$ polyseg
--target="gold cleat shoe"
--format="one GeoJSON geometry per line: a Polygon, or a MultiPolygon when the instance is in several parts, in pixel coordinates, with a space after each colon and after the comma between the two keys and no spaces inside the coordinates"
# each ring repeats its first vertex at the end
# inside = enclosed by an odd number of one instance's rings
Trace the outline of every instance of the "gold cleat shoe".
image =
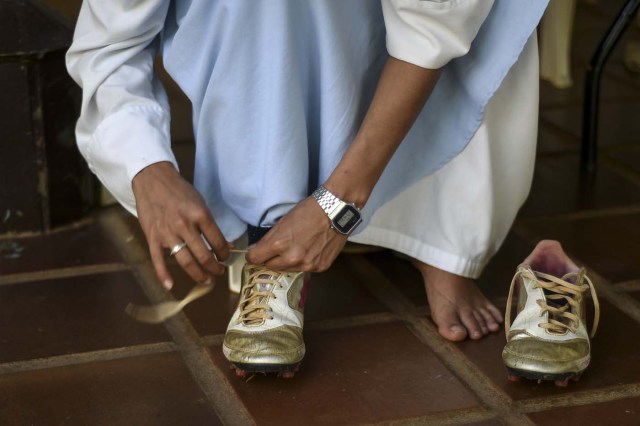
{"type": "Polygon", "coordinates": [[[502,354],[503,360],[507,368],[509,380],[516,381],[521,377],[541,381],[554,381],[557,386],[567,386],[569,379],[577,380],[590,363],[590,340],[595,334],[599,320],[599,305],[594,286],[583,269],[577,267],[566,255],[558,242],[546,240],[539,243],[529,257],[519,266],[511,284],[505,317],[505,328],[507,343],[502,354]],[[585,293],[590,290],[595,311],[591,334],[586,331],[585,293]],[[511,324],[511,314],[514,291],[517,295],[516,317],[511,324]]]}
{"type": "Polygon", "coordinates": [[[243,377],[250,373],[277,373],[286,378],[293,377],[305,354],[305,345],[303,339],[303,307],[307,284],[306,275],[301,272],[280,272],[271,270],[263,266],[246,264],[243,270],[239,304],[228,326],[223,345],[223,353],[236,371],[237,375],[243,377]]]}

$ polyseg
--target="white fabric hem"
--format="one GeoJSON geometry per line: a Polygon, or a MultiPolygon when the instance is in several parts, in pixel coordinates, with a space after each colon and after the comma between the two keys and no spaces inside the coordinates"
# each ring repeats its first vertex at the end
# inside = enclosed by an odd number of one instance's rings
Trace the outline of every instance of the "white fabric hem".
{"type": "Polygon", "coordinates": [[[383,247],[397,251],[401,253],[442,270],[471,279],[477,279],[483,270],[492,254],[481,254],[480,261],[442,250],[422,241],[413,238],[403,233],[369,225],[363,233],[349,238],[350,241],[358,243],[383,247]]]}

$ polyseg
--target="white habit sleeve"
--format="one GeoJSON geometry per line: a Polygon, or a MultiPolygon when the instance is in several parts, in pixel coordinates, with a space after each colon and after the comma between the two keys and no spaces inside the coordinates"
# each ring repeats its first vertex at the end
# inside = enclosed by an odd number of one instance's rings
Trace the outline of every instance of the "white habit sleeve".
{"type": "Polygon", "coordinates": [[[490,11],[494,0],[382,0],[383,11],[387,33],[387,49],[390,56],[424,68],[435,69],[441,68],[454,58],[465,55],[469,50],[472,42],[490,11]]]}
{"type": "Polygon", "coordinates": [[[170,119],[167,97],[154,72],[154,59],[157,49],[159,34],[163,27],[170,0],[85,0],[80,13],[72,45],[67,54],[67,66],[70,74],[83,90],[82,110],[76,129],[78,147],[91,169],[116,199],[132,213],[136,214],[135,200],[131,185],[132,178],[147,165],[162,161],[170,161],[178,168],[170,147],[169,123],[170,119]]]}

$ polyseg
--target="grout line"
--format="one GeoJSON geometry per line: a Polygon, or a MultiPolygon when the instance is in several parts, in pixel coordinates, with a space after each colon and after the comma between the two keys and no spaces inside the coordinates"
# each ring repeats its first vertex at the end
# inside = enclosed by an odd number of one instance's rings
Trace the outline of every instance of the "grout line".
{"type": "Polygon", "coordinates": [[[213,347],[222,346],[224,338],[224,334],[217,334],[215,335],[211,335],[205,336],[201,338],[201,344],[204,346],[209,347],[213,347]]]}
{"type": "Polygon", "coordinates": [[[631,296],[619,290],[609,281],[592,269],[587,266],[587,273],[595,284],[597,293],[602,294],[607,300],[634,320],[640,323],[640,302],[631,296]]]}
{"type": "Polygon", "coordinates": [[[11,232],[3,234],[0,234],[0,241],[24,238],[41,238],[42,236],[55,235],[55,234],[70,230],[78,229],[93,223],[94,219],[91,215],[68,224],[58,226],[48,231],[43,232],[41,231],[33,231],[11,232]]]}
{"type": "MultiPolygon", "coordinates": [[[[401,319],[394,313],[384,312],[386,313],[365,314],[356,316],[336,318],[304,322],[305,331],[312,330],[333,330],[377,324],[399,321],[401,319]]],[[[208,335],[201,338],[201,344],[208,347],[215,346],[221,346],[224,338],[224,333],[222,334],[208,335]]]]}
{"type": "Polygon", "coordinates": [[[627,292],[631,292],[640,291],[640,278],[635,280],[626,281],[622,282],[613,284],[614,288],[619,291],[627,293],[627,292]]]}
{"type": "MultiPolygon", "coordinates": [[[[213,363],[206,347],[202,346],[202,340],[183,312],[166,321],[164,325],[176,344],[187,366],[198,385],[209,401],[224,424],[235,425],[241,425],[254,424],[255,422],[222,371],[213,363]]],[[[142,262],[146,257],[146,253],[142,245],[136,239],[125,242],[117,238],[118,235],[130,235],[128,226],[124,220],[116,214],[109,212],[100,218],[101,225],[110,230],[115,244],[122,254],[124,259],[134,262],[132,270],[143,290],[152,303],[157,303],[165,301],[171,298],[170,293],[162,288],[157,282],[155,271],[150,261],[142,262]]]]}
{"type": "Polygon", "coordinates": [[[529,418],[513,410],[513,402],[510,397],[494,385],[491,380],[480,371],[456,346],[439,335],[435,326],[425,318],[418,315],[415,307],[375,265],[362,256],[353,255],[349,266],[357,277],[361,277],[363,281],[374,295],[400,317],[419,339],[431,349],[438,357],[473,393],[485,406],[490,408],[505,424],[521,425],[532,424],[529,418]]]}
{"type": "Polygon", "coordinates": [[[640,173],[634,169],[615,159],[606,155],[602,157],[602,162],[608,166],[613,172],[621,176],[636,185],[640,187],[640,173]]]}
{"type": "Polygon", "coordinates": [[[41,271],[19,273],[4,275],[0,275],[0,285],[9,285],[37,281],[76,277],[90,275],[125,271],[131,268],[123,263],[110,263],[108,264],[99,264],[43,270],[41,271]]]}
{"type": "Polygon", "coordinates": [[[575,143],[576,148],[580,148],[580,137],[576,135],[569,130],[547,119],[543,115],[543,110],[549,110],[549,112],[556,112],[551,110],[561,109],[565,109],[567,107],[544,107],[540,108],[539,127],[544,127],[544,130],[561,139],[568,140],[573,143],[575,143]]]}
{"type": "Polygon", "coordinates": [[[411,418],[373,423],[369,425],[390,426],[407,426],[416,425],[416,426],[432,424],[433,425],[450,425],[475,424],[481,422],[495,419],[494,415],[483,408],[472,408],[470,409],[464,409],[448,411],[425,415],[411,418]]]}
{"type": "Polygon", "coordinates": [[[571,406],[578,406],[595,404],[636,397],[640,396],[640,384],[632,384],[628,385],[621,385],[598,389],[545,397],[527,400],[522,400],[515,403],[519,410],[525,412],[530,413],[544,411],[556,408],[571,406]]]}
{"type": "Polygon", "coordinates": [[[592,219],[615,216],[631,215],[640,214],[640,204],[630,205],[631,206],[589,210],[583,210],[574,212],[562,213],[552,215],[518,218],[515,223],[515,226],[523,225],[551,220],[559,220],[568,221],[577,220],[592,219]]]}
{"type": "Polygon", "coordinates": [[[63,367],[89,363],[115,360],[132,357],[176,351],[176,346],[171,342],[161,342],[159,343],[145,344],[119,348],[79,353],[20,361],[6,363],[0,364],[0,375],[7,374],[11,374],[43,369],[63,367]]]}
{"type": "Polygon", "coordinates": [[[335,318],[315,321],[311,321],[305,324],[305,330],[336,330],[346,328],[393,322],[400,320],[400,318],[394,313],[386,312],[384,313],[379,313],[353,316],[349,317],[335,318]]]}

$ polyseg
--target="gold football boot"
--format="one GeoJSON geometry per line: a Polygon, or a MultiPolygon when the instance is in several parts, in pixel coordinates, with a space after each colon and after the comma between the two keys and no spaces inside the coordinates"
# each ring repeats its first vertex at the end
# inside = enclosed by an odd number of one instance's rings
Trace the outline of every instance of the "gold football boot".
{"type": "Polygon", "coordinates": [[[250,373],[276,373],[286,378],[293,377],[305,354],[305,345],[303,339],[303,309],[308,275],[301,272],[284,272],[274,271],[259,265],[245,264],[243,271],[239,304],[228,326],[223,345],[223,353],[235,369],[238,376],[243,377],[250,373]]]}
{"type": "Polygon", "coordinates": [[[546,240],[539,243],[529,257],[519,266],[511,284],[505,317],[505,328],[507,343],[502,354],[503,360],[507,368],[509,380],[515,381],[522,377],[540,381],[545,380],[554,381],[557,386],[567,387],[569,379],[577,380],[590,363],[590,340],[595,334],[599,320],[599,304],[593,284],[586,275],[585,270],[577,267],[566,255],[558,242],[546,240]],[[587,332],[586,325],[585,292],[590,291],[595,310],[591,334],[587,332]],[[516,317],[511,324],[511,314],[514,291],[517,295],[516,317]]]}

